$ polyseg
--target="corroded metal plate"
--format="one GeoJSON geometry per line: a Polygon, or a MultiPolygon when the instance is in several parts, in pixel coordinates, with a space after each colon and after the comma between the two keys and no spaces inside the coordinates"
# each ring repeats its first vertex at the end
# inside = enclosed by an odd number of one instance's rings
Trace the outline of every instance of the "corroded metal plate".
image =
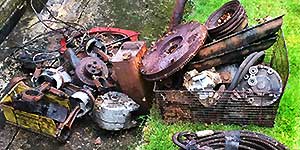
{"type": "Polygon", "coordinates": [[[203,25],[202,25],[197,22],[193,22],[177,26],[171,34],[167,35],[157,42],[150,50],[145,56],[142,62],[143,64],[141,72],[146,80],[152,80],[150,81],[158,80],[166,78],[181,69],[188,62],[193,58],[198,51],[203,45],[206,39],[207,35],[207,28],[203,25]]]}

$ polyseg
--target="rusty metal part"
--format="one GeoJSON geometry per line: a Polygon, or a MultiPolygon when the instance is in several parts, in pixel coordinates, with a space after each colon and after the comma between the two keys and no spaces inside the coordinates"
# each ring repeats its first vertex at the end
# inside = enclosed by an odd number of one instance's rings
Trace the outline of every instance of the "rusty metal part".
{"type": "Polygon", "coordinates": [[[261,51],[267,49],[273,45],[277,41],[277,37],[273,35],[278,31],[282,23],[282,16],[271,21],[264,25],[258,25],[252,29],[250,28],[238,33],[219,40],[211,43],[207,45],[202,49],[201,48],[198,54],[197,57],[198,60],[190,63],[190,68],[195,68],[199,71],[226,64],[238,63],[243,61],[243,56],[246,56],[254,52],[261,51]],[[258,37],[263,38],[258,40],[258,37]],[[267,28],[261,28],[265,26],[267,28]],[[265,30],[269,28],[269,31],[265,30]],[[248,35],[254,35],[253,37],[248,35]]]}
{"type": "Polygon", "coordinates": [[[258,66],[251,66],[248,70],[247,68],[248,73],[243,76],[243,80],[239,83],[236,89],[240,91],[244,91],[250,89],[252,90],[254,94],[258,94],[259,95],[264,93],[265,92],[272,92],[273,97],[263,98],[251,97],[251,96],[246,98],[246,99],[251,105],[256,106],[267,106],[271,105],[279,99],[281,94],[282,94],[283,89],[282,80],[278,73],[273,69],[269,67],[261,65],[256,65],[258,66]]]}
{"type": "MultiPolygon", "coordinates": [[[[117,36],[128,37],[129,37],[128,41],[137,41],[138,39],[139,33],[134,31],[121,29],[120,28],[104,27],[96,27],[87,31],[87,33],[90,37],[91,36],[99,34],[109,34],[117,36]]],[[[62,53],[66,53],[64,52],[68,49],[67,46],[67,40],[69,39],[62,38],[60,44],[61,42],[61,47],[60,52],[62,53]]],[[[79,33],[74,36],[75,39],[79,38],[83,36],[83,33],[79,33]]],[[[123,42],[125,42],[124,40],[123,42]]]]}
{"type": "Polygon", "coordinates": [[[108,61],[110,57],[110,54],[113,52],[108,51],[107,46],[108,48],[108,45],[104,45],[101,39],[93,38],[89,40],[86,45],[85,51],[87,54],[88,55],[92,57],[97,57],[97,54],[104,62],[108,62],[108,61]]]}
{"type": "Polygon", "coordinates": [[[210,37],[210,38],[214,39],[218,39],[225,36],[229,35],[235,32],[243,30],[247,25],[248,23],[246,12],[245,10],[238,0],[234,0],[225,4],[219,9],[212,14],[208,19],[205,24],[207,26],[210,37]]]}
{"type": "Polygon", "coordinates": [[[108,69],[105,63],[98,58],[96,57],[84,57],[80,62],[78,66],[76,66],[75,73],[76,71],[76,75],[81,82],[88,85],[93,86],[95,86],[95,82],[94,81],[95,77],[100,77],[107,78],[108,76],[108,69]]]}
{"type": "Polygon", "coordinates": [[[108,62],[110,58],[107,54],[102,51],[102,50],[97,49],[95,50],[94,50],[96,54],[98,54],[101,58],[101,60],[105,61],[103,62],[108,62]]]}
{"type": "Polygon", "coordinates": [[[250,28],[244,29],[243,31],[233,34],[230,35],[219,40],[209,43],[199,50],[197,57],[201,60],[206,58],[225,53],[232,50],[235,50],[242,47],[246,47],[262,39],[271,35],[273,35],[279,30],[282,25],[283,21],[283,16],[279,16],[279,17],[273,19],[265,22],[263,23],[250,28]]]}
{"type": "Polygon", "coordinates": [[[169,25],[169,29],[167,30],[171,31],[177,26],[180,24],[184,13],[185,3],[186,5],[187,0],[176,0],[176,1],[173,11],[171,19],[169,25]]]}
{"type": "Polygon", "coordinates": [[[71,133],[70,134],[70,130],[74,121],[75,121],[77,115],[80,111],[80,106],[76,106],[70,113],[63,123],[61,123],[58,125],[58,129],[56,133],[56,136],[57,140],[58,140],[63,143],[67,140],[71,133]]]}
{"type": "Polygon", "coordinates": [[[221,66],[216,68],[216,70],[220,75],[223,82],[221,83],[228,83],[228,84],[232,82],[233,78],[235,75],[238,69],[238,64],[230,64],[232,65],[221,66]]]}
{"type": "Polygon", "coordinates": [[[22,94],[22,100],[27,101],[40,101],[44,95],[43,93],[37,90],[31,89],[27,90],[25,90],[22,94]]]}
{"type": "Polygon", "coordinates": [[[153,81],[156,80],[160,80],[168,77],[184,67],[186,63],[187,63],[195,56],[198,51],[202,46],[207,36],[207,31],[206,27],[196,22],[186,24],[177,26],[170,35],[167,35],[158,41],[155,46],[150,49],[149,53],[146,54],[143,59],[143,66],[141,72],[145,79],[153,81]]]}
{"type": "Polygon", "coordinates": [[[109,92],[99,97],[101,98],[96,100],[95,107],[93,111],[94,118],[93,116],[93,118],[100,128],[108,130],[118,130],[131,128],[135,126],[136,126],[136,121],[133,120],[131,114],[139,108],[139,105],[136,103],[130,98],[125,94],[117,92],[109,92]]]}
{"type": "Polygon", "coordinates": [[[25,101],[34,102],[40,101],[44,95],[43,91],[44,92],[50,89],[50,83],[48,82],[44,82],[39,88],[33,89],[35,88],[30,88],[26,90],[24,90],[21,94],[21,99],[25,101]]]}
{"type": "Polygon", "coordinates": [[[187,120],[192,118],[192,117],[190,112],[187,112],[183,110],[179,107],[173,106],[169,106],[166,110],[163,115],[163,118],[168,119],[168,122],[175,122],[179,120],[186,119],[187,119],[187,120]]]}
{"type": "Polygon", "coordinates": [[[276,37],[269,39],[264,43],[264,40],[260,42],[252,44],[251,45],[246,47],[242,47],[237,50],[233,51],[230,51],[226,53],[209,57],[201,60],[199,61],[191,62],[189,68],[195,68],[199,71],[205,70],[210,68],[213,67],[219,67],[223,65],[238,63],[240,63],[244,60],[243,58],[254,52],[258,52],[267,49],[273,45],[276,40],[276,37]]]}
{"type": "Polygon", "coordinates": [[[238,91],[239,98],[232,99],[231,95],[235,92],[225,90],[225,88],[219,88],[218,91],[207,90],[203,90],[195,92],[191,92],[187,90],[180,89],[178,90],[170,89],[166,90],[162,88],[160,84],[156,82],[154,89],[156,101],[158,102],[161,113],[165,122],[170,123],[175,123],[179,121],[190,122],[216,123],[237,124],[243,125],[254,124],[262,126],[266,126],[271,127],[274,125],[274,120],[276,116],[278,107],[279,101],[277,101],[270,106],[265,107],[259,106],[254,106],[247,101],[246,97],[254,97],[258,99],[268,99],[273,98],[272,92],[267,92],[263,95],[257,95],[252,92],[246,91],[244,92],[238,91]],[[169,112],[174,112],[169,108],[180,108],[181,111],[180,114],[174,114],[175,118],[165,114],[169,112]],[[201,91],[203,94],[212,95],[207,99],[200,99],[199,94],[201,91]],[[191,116],[188,118],[183,116],[191,116]]]}
{"type": "Polygon", "coordinates": [[[150,109],[151,105],[151,98],[149,98],[152,93],[153,88],[152,84],[149,83],[143,79],[140,73],[141,62],[143,57],[147,50],[146,45],[146,43],[142,41],[139,41],[135,42],[126,42],[122,45],[120,49],[116,54],[116,55],[111,58],[111,60],[113,67],[112,69],[117,81],[120,86],[121,90],[130,97],[141,106],[140,110],[144,112],[145,112],[150,109]]]}
{"type": "Polygon", "coordinates": [[[289,149],[278,141],[272,138],[262,134],[243,130],[231,131],[219,131],[205,130],[203,131],[199,131],[194,133],[192,132],[181,132],[175,133],[172,137],[173,142],[182,149],[189,150],[191,149],[196,150],[206,150],[221,149],[230,150],[251,149],[255,149],[264,150],[262,149],[271,150],[285,150],[289,149]]]}

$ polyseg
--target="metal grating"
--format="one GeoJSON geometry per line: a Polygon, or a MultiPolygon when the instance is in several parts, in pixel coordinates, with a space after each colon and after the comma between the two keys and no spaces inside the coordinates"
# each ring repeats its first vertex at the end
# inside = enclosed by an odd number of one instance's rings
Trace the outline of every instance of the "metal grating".
{"type": "MultiPolygon", "coordinates": [[[[269,127],[273,127],[282,94],[281,93],[280,99],[271,105],[267,106],[254,106],[247,102],[246,98],[253,95],[250,93],[238,93],[245,96],[237,99],[232,99],[230,95],[232,95],[233,91],[225,91],[220,93],[221,97],[217,100],[216,104],[208,107],[205,107],[201,104],[197,95],[184,89],[182,90],[168,90],[161,88],[160,84],[157,81],[154,88],[155,98],[161,112],[163,118],[166,123],[174,123],[180,121],[198,122],[209,123],[217,123],[234,124],[247,125],[252,124],[269,127]]],[[[274,69],[279,73],[282,79],[284,89],[287,82],[289,73],[289,69],[288,54],[284,39],[283,32],[280,30],[278,33],[278,38],[276,43],[269,49],[266,52],[265,62],[269,64],[274,69]]],[[[262,99],[271,98],[270,93],[264,92],[260,96],[256,95],[255,96],[262,99]]],[[[206,93],[213,91],[200,91],[206,93]]]]}

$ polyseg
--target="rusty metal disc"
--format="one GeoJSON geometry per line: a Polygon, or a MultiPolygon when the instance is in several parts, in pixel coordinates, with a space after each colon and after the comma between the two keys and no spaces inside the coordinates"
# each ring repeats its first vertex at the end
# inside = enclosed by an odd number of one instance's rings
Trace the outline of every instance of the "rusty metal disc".
{"type": "Polygon", "coordinates": [[[75,71],[77,76],[82,83],[92,86],[95,86],[94,80],[94,76],[97,77],[102,77],[107,78],[109,72],[107,67],[105,63],[97,57],[86,57],[81,60],[79,65],[77,66],[75,71]]]}
{"type": "Polygon", "coordinates": [[[213,13],[212,13],[208,19],[205,24],[207,26],[209,34],[211,38],[216,39],[226,36],[233,33],[234,32],[240,31],[247,27],[248,23],[246,12],[242,5],[241,5],[239,1],[235,0],[234,0],[225,4],[220,8],[213,13]]]}
{"type": "Polygon", "coordinates": [[[191,23],[180,25],[175,28],[171,34],[167,35],[157,42],[154,47],[152,47],[149,51],[144,57],[143,62],[142,60],[143,66],[141,72],[146,80],[155,81],[153,80],[158,80],[166,78],[182,68],[188,62],[193,58],[205,41],[208,33],[206,27],[197,22],[191,22],[191,23]]]}

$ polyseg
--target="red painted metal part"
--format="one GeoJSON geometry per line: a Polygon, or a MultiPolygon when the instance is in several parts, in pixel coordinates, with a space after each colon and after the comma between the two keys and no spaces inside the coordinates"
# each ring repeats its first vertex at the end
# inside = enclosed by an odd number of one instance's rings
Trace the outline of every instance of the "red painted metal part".
{"type": "MultiPolygon", "coordinates": [[[[87,31],[87,34],[92,35],[92,34],[103,33],[108,32],[109,33],[122,35],[130,38],[130,41],[137,41],[140,33],[135,31],[122,29],[118,28],[106,27],[95,27],[87,31]]],[[[66,44],[67,46],[67,41],[64,37],[60,42],[61,46],[60,52],[63,53],[67,50],[66,44]]],[[[74,38],[77,38],[83,35],[82,33],[75,35],[74,38]]]]}

